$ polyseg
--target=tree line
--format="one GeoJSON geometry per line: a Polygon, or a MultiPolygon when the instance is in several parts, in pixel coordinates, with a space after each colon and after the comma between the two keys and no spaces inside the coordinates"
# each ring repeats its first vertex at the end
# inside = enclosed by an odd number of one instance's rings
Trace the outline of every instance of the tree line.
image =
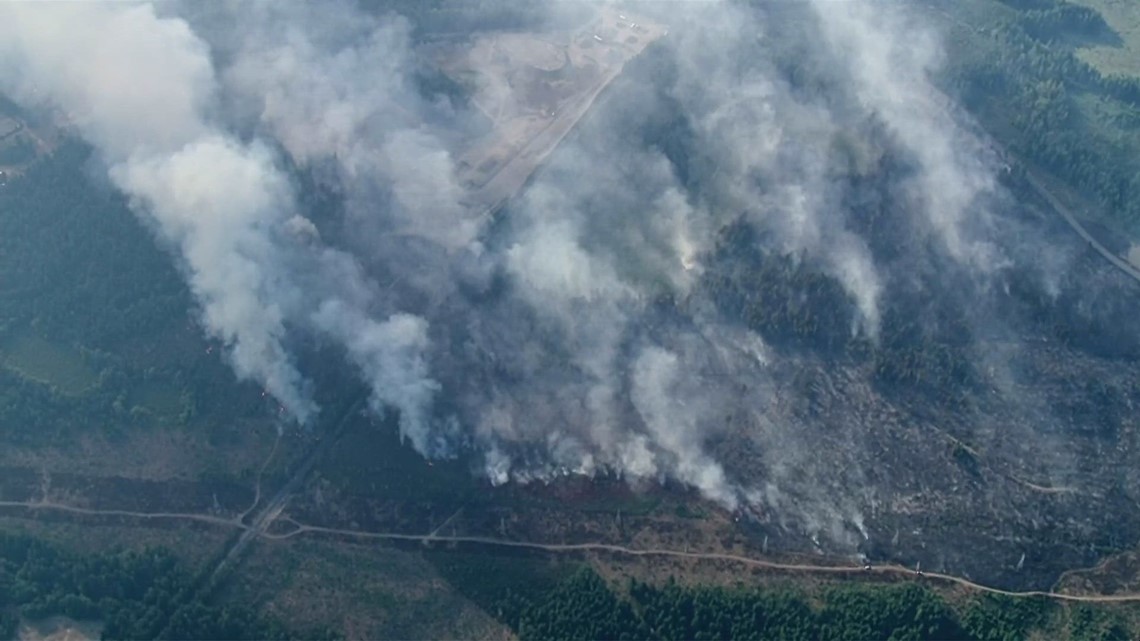
{"type": "Polygon", "coordinates": [[[1140,164],[1136,163],[1137,126],[1140,122],[1140,78],[1102,73],[1076,56],[1072,43],[1115,36],[1096,11],[1059,0],[1004,0],[1018,12],[1012,17],[986,26],[981,42],[951,42],[951,47],[961,47],[951,56],[945,80],[952,92],[962,97],[966,105],[984,121],[999,124],[1011,149],[1052,172],[1095,199],[1115,218],[1129,225],[1140,225],[1140,164]],[[1088,107],[1090,98],[1101,101],[1100,106],[1088,107]]]}
{"type": "MultiPolygon", "coordinates": [[[[278,622],[267,619],[248,607],[204,602],[196,598],[199,576],[166,549],[153,548],[82,555],[68,552],[41,540],[18,534],[0,532],[0,639],[14,638],[20,618],[33,620],[59,615],[81,620],[97,620],[103,623],[102,639],[285,639],[292,634],[278,622]]],[[[302,635],[308,638],[331,638],[329,631],[315,630],[302,635]]]]}
{"type": "Polygon", "coordinates": [[[555,565],[533,558],[481,556],[456,552],[440,552],[430,557],[454,586],[516,632],[521,639],[672,639],[711,640],[716,639],[797,641],[946,640],[1011,641],[1038,635],[1055,636],[1064,632],[1074,641],[1130,639],[1129,620],[1118,610],[1081,604],[1061,606],[1047,599],[981,595],[953,604],[929,588],[915,583],[883,584],[837,583],[810,591],[790,585],[763,588],[695,586],[682,585],[671,579],[659,585],[631,579],[619,587],[608,583],[587,566],[555,565]]]}
{"type": "Polygon", "coordinates": [[[222,357],[220,346],[204,339],[196,321],[195,304],[171,254],[158,245],[150,230],[133,215],[125,198],[93,175],[91,149],[71,139],[0,187],[0,428],[6,441],[29,444],[57,442],[78,429],[100,428],[118,432],[130,426],[209,424],[233,425],[235,418],[265,415],[276,410],[250,385],[238,385],[222,357]],[[3,367],[5,349],[13,340],[35,336],[70,354],[92,375],[92,386],[80,393],[63,393],[50,383],[21,376],[17,367],[3,367]],[[161,413],[147,403],[157,392],[170,399],[161,413]]]}

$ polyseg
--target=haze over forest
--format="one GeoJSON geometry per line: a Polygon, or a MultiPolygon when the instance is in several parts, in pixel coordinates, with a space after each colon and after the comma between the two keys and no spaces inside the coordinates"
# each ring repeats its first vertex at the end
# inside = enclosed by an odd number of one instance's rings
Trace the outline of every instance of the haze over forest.
{"type": "Polygon", "coordinates": [[[1134,639],[1140,630],[1140,296],[1140,7],[1116,0],[327,0],[165,0],[161,2],[0,2],[0,638],[413,638],[1134,639]]]}
{"type": "MultiPolygon", "coordinates": [[[[636,488],[663,482],[690,486],[724,507],[851,550],[871,537],[865,523],[920,471],[887,466],[910,455],[896,431],[870,433],[882,404],[910,411],[918,398],[936,405],[975,397],[946,429],[997,449],[1018,441],[1061,483],[1077,469],[1055,427],[1070,420],[1038,393],[1026,391],[1020,361],[1025,338],[1058,318],[1096,325],[1088,349],[1135,354],[1135,329],[1114,322],[1133,312],[1131,303],[1069,277],[1082,247],[1026,215],[1008,189],[1009,159],[933,81],[945,61],[941,37],[912,5],[857,0],[756,3],[710,1],[623,4],[668,33],[638,57],[504,209],[473,207],[458,158],[489,126],[478,104],[492,88],[441,78],[435,53],[447,38],[398,13],[344,2],[103,3],[0,6],[0,90],[26,110],[51,109],[96,151],[96,176],[127,196],[134,212],[176,264],[193,294],[202,331],[218,343],[238,379],[256,382],[281,405],[281,429],[313,429],[322,415],[320,369],[333,359],[364,383],[378,430],[394,420],[401,437],[428,459],[468,458],[495,485],[577,475],[621,477],[636,488]],[[800,373],[829,371],[847,390],[830,418],[812,404],[821,391],[800,373]]],[[[496,25],[564,34],[582,29],[600,8],[592,3],[503,3],[480,4],[496,25]]]]}

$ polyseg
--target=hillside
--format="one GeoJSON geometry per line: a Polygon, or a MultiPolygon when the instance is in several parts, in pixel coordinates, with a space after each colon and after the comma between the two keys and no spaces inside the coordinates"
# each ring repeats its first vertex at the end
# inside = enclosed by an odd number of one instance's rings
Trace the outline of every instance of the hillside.
{"type": "Polygon", "coordinates": [[[809,3],[728,3],[707,11],[634,3],[597,14],[440,3],[364,3],[315,17],[302,5],[189,8],[184,15],[106,5],[60,25],[91,38],[94,23],[143,48],[157,29],[196,38],[160,77],[188,68],[187,102],[151,119],[115,101],[156,98],[36,67],[69,116],[27,99],[0,69],[0,86],[28,104],[0,103],[0,226],[0,639],[71,627],[113,638],[1002,638],[1117,639],[1140,631],[1138,427],[1133,408],[1140,400],[1140,281],[1106,256],[1128,257],[1135,231],[1136,85],[1103,50],[1131,47],[1125,12],[1103,1],[971,0],[895,14],[858,3],[832,15],[809,3]],[[70,81],[106,101],[84,108],[70,81]]]}

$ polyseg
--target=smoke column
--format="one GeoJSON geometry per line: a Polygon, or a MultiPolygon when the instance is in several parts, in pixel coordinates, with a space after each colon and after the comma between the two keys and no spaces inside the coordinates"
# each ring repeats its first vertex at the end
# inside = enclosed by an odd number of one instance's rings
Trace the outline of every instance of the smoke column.
{"type": "MultiPolygon", "coordinates": [[[[921,225],[966,269],[990,271],[1001,258],[980,239],[989,215],[977,204],[995,187],[976,140],[938,110],[915,107],[940,100],[927,79],[937,60],[937,42],[880,4],[811,2],[813,50],[803,63],[841,77],[847,96],[814,95],[790,85],[775,63],[756,54],[771,34],[761,11],[734,2],[649,3],[638,8],[671,24],[671,32],[652,53],[672,65],[663,87],[635,87],[604,101],[509,208],[510,223],[498,230],[464,206],[456,159],[457,145],[478,127],[472,107],[424,94],[415,80],[430,64],[416,48],[414,23],[393,13],[365,14],[349,3],[241,2],[192,5],[11,3],[0,7],[0,89],[24,102],[46,94],[100,154],[110,178],[180,263],[208,334],[222,341],[236,375],[264,386],[299,423],[311,423],[319,411],[289,349],[295,337],[314,336],[337,345],[368,385],[374,414],[397,413],[401,433],[424,456],[446,457],[472,447],[494,482],[607,472],[638,480],[679,480],[729,508],[747,504],[807,511],[810,503],[846,522],[861,523],[861,498],[818,488],[807,494],[787,491],[802,469],[776,464],[762,484],[723,463],[713,442],[746,437],[759,451],[791,462],[808,447],[764,418],[733,424],[731,416],[763,414],[771,402],[771,353],[760,337],[702,306],[699,284],[722,229],[738,220],[763,233],[771,245],[839,281],[856,309],[851,334],[877,340],[885,275],[844,201],[833,150],[855,123],[881,122],[890,137],[916,157],[919,170],[905,186],[921,225]],[[680,111],[700,160],[684,171],[661,148],[641,146],[627,132],[669,110],[680,111]],[[318,175],[344,202],[333,220],[307,219],[285,165],[318,175]],[[659,308],[662,298],[692,301],[681,320],[659,308]]],[[[569,31],[569,11],[549,10],[545,26],[569,31]]],[[[810,517],[807,528],[824,530],[826,518],[810,517]]]]}
{"type": "Polygon", "coordinates": [[[289,195],[286,184],[273,170],[269,154],[261,145],[240,143],[205,117],[217,91],[208,48],[182,21],[158,18],[150,5],[60,5],[13,3],[0,8],[5,65],[4,87],[19,98],[37,89],[49,96],[105,158],[112,181],[130,197],[163,242],[177,248],[190,287],[202,306],[202,319],[209,333],[224,342],[237,377],[257,380],[301,422],[309,421],[316,410],[284,345],[286,322],[299,295],[275,275],[282,267],[281,247],[263,230],[279,226],[288,214],[289,195]]]}

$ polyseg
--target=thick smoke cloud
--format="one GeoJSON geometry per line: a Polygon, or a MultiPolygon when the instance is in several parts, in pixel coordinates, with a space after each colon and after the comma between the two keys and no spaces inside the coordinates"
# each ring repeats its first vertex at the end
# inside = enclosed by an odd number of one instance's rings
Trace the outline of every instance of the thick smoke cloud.
{"type": "MultiPolygon", "coordinates": [[[[1003,260],[985,240],[987,198],[996,188],[982,142],[945,113],[927,77],[938,59],[936,41],[880,4],[818,1],[804,8],[813,51],[802,60],[811,73],[835,76],[847,95],[813,94],[792,85],[758,44],[775,37],[756,8],[733,2],[646,3],[633,8],[672,26],[654,53],[672,65],[662,87],[636,85],[603,101],[510,207],[505,225],[496,225],[466,204],[455,155],[481,126],[474,108],[423,92],[415,79],[431,64],[416,46],[413,23],[397,14],[365,14],[349,3],[249,2],[204,5],[10,4],[0,8],[0,88],[18,98],[47,95],[103,157],[110,177],[178,258],[200,306],[205,331],[224,342],[236,374],[262,385],[302,424],[320,412],[290,350],[295,338],[311,335],[337,346],[367,384],[375,414],[398,413],[401,433],[426,456],[452,456],[468,446],[479,452],[491,480],[549,478],[563,473],[615,473],[631,479],[678,480],[729,507],[822,508],[835,519],[809,519],[808,527],[841,538],[835,518],[861,528],[860,497],[787,490],[804,466],[774,464],[774,448],[806,449],[774,423],[769,350],[759,336],[717,315],[698,289],[723,228],[740,220],[762,233],[774,250],[791,255],[841,282],[856,311],[850,332],[875,341],[882,325],[881,301],[887,280],[844,197],[843,165],[873,165],[883,151],[857,137],[880,126],[919,168],[904,186],[920,226],[965,269],[987,274],[1003,260]],[[681,112],[696,157],[688,167],[630,133],[668,112],[681,112]],[[744,434],[768,459],[769,479],[750,479],[720,459],[715,442],[744,434]],[[294,166],[343,199],[339,210],[309,218],[290,176],[294,166]],[[689,301],[683,315],[660,301],[689,301]]],[[[573,29],[564,6],[544,17],[547,28],[573,29]]]]}
{"type": "Polygon", "coordinates": [[[916,207],[926,215],[930,227],[955,259],[971,263],[987,272],[997,268],[1003,260],[982,234],[988,225],[986,209],[978,204],[997,189],[995,160],[982,139],[955,123],[947,98],[931,86],[930,74],[938,65],[940,53],[934,35],[907,17],[879,11],[871,4],[816,1],[814,5],[827,39],[845,62],[859,100],[880,117],[905,149],[917,158],[920,170],[911,188],[916,207]]]}
{"type": "Polygon", "coordinates": [[[184,21],[160,19],[148,5],[48,5],[17,3],[0,8],[0,33],[5,61],[4,88],[19,98],[41,92],[53,101],[105,158],[111,179],[134,199],[162,240],[178,248],[190,286],[203,308],[203,322],[211,334],[224,341],[237,376],[261,382],[300,422],[308,421],[317,410],[305,392],[305,383],[283,344],[287,317],[294,312],[298,293],[279,277],[283,259],[281,247],[266,230],[278,226],[289,213],[289,196],[284,179],[272,169],[271,157],[262,145],[241,143],[206,117],[217,87],[207,45],[195,35],[184,21]]]}

